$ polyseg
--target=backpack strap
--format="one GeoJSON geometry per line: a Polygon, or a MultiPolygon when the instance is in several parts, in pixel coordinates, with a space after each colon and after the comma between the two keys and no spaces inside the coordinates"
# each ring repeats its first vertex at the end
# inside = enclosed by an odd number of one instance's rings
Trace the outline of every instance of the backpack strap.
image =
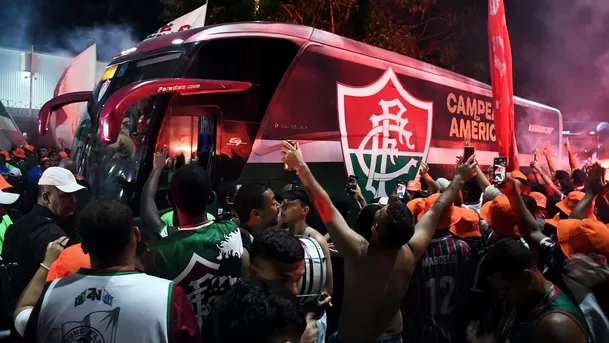
{"type": "Polygon", "coordinates": [[[10,262],[17,262],[16,252],[23,251],[27,244],[30,236],[47,224],[55,223],[50,218],[30,213],[21,218],[18,222],[9,225],[5,233],[5,239],[2,252],[2,258],[10,262]]]}

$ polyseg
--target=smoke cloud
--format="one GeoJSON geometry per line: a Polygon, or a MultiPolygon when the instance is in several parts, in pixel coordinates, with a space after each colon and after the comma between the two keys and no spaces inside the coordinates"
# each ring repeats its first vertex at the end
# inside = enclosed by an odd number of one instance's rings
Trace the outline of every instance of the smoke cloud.
{"type": "Polygon", "coordinates": [[[609,106],[609,43],[609,1],[599,0],[543,0],[537,8],[538,25],[540,32],[530,34],[540,34],[536,42],[522,45],[519,51],[513,51],[526,61],[526,74],[524,78],[528,80],[521,93],[525,97],[531,98],[558,108],[563,114],[565,121],[591,120],[607,120],[607,110],[609,106]]]}
{"type": "MultiPolygon", "coordinates": [[[[76,18],[57,14],[58,11],[63,11],[66,6],[70,6],[70,0],[53,2],[49,9],[49,3],[44,3],[40,0],[24,0],[20,1],[2,1],[2,11],[0,11],[0,21],[4,24],[0,34],[0,47],[29,50],[32,44],[37,52],[56,54],[67,56],[74,56],[81,52],[93,43],[97,43],[97,60],[102,61],[108,61],[122,51],[136,45],[139,40],[131,26],[123,24],[104,24],[103,18],[92,23],[91,27],[73,26],[65,20],[77,22],[76,18]],[[45,11],[54,9],[53,13],[45,11]]],[[[118,5],[118,1],[107,1],[104,5],[108,13],[99,13],[100,18],[112,17],[118,5]]]]}
{"type": "Polygon", "coordinates": [[[109,61],[120,52],[136,45],[138,41],[134,36],[132,28],[126,25],[115,25],[110,24],[106,25],[87,28],[75,28],[63,34],[60,39],[53,39],[41,43],[38,48],[47,52],[54,54],[68,56],[73,56],[79,53],[95,42],[97,46],[97,59],[100,61],[109,61]]]}

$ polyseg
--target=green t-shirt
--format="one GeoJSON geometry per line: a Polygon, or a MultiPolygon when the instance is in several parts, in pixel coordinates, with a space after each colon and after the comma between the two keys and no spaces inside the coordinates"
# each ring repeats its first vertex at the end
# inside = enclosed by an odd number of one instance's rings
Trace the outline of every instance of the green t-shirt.
{"type": "Polygon", "coordinates": [[[4,240],[5,233],[8,227],[9,226],[13,223],[11,219],[8,215],[4,215],[1,219],[0,226],[0,252],[1,254],[4,240]]]}
{"type": "Polygon", "coordinates": [[[239,228],[235,223],[206,221],[197,227],[182,228],[177,232],[155,242],[151,249],[144,263],[146,273],[173,281],[181,286],[187,295],[198,321],[200,327],[213,306],[222,296],[241,277],[241,256],[243,252],[243,247],[239,228]]]}
{"type": "MultiPolygon", "coordinates": [[[[174,211],[169,211],[161,216],[162,221],[169,227],[175,226],[173,222],[173,219],[174,211]]],[[[209,213],[207,213],[207,219],[210,220],[215,220],[216,218],[214,216],[209,213]]]]}

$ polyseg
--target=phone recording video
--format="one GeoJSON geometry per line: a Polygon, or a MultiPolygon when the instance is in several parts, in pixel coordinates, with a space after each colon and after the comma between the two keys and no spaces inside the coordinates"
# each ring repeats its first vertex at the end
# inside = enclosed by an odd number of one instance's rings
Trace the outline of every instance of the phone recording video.
{"type": "Polygon", "coordinates": [[[354,194],[357,188],[358,180],[357,176],[353,175],[350,175],[348,181],[347,187],[346,188],[346,192],[349,194],[354,194]]]}
{"type": "Polygon", "coordinates": [[[496,185],[503,185],[505,181],[507,170],[507,158],[505,157],[498,157],[494,159],[493,166],[493,183],[496,185]]]}
{"type": "Polygon", "coordinates": [[[463,159],[464,164],[475,152],[475,148],[472,146],[465,146],[464,148],[463,159]]]}
{"type": "Polygon", "coordinates": [[[404,199],[405,194],[407,189],[406,184],[405,182],[401,181],[399,181],[397,185],[396,192],[397,197],[401,200],[404,199]]]}

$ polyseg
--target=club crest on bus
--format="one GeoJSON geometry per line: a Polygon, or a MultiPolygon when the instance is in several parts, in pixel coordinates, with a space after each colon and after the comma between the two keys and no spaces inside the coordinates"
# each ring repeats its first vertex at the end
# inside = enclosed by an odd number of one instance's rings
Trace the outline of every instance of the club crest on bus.
{"type": "Polygon", "coordinates": [[[431,140],[433,109],[433,102],[420,100],[411,95],[402,85],[391,67],[374,83],[364,86],[354,86],[337,83],[337,102],[343,155],[347,171],[351,175],[358,175],[362,191],[371,193],[375,198],[391,195],[398,180],[410,180],[415,178],[421,161],[427,156],[431,140]]]}

